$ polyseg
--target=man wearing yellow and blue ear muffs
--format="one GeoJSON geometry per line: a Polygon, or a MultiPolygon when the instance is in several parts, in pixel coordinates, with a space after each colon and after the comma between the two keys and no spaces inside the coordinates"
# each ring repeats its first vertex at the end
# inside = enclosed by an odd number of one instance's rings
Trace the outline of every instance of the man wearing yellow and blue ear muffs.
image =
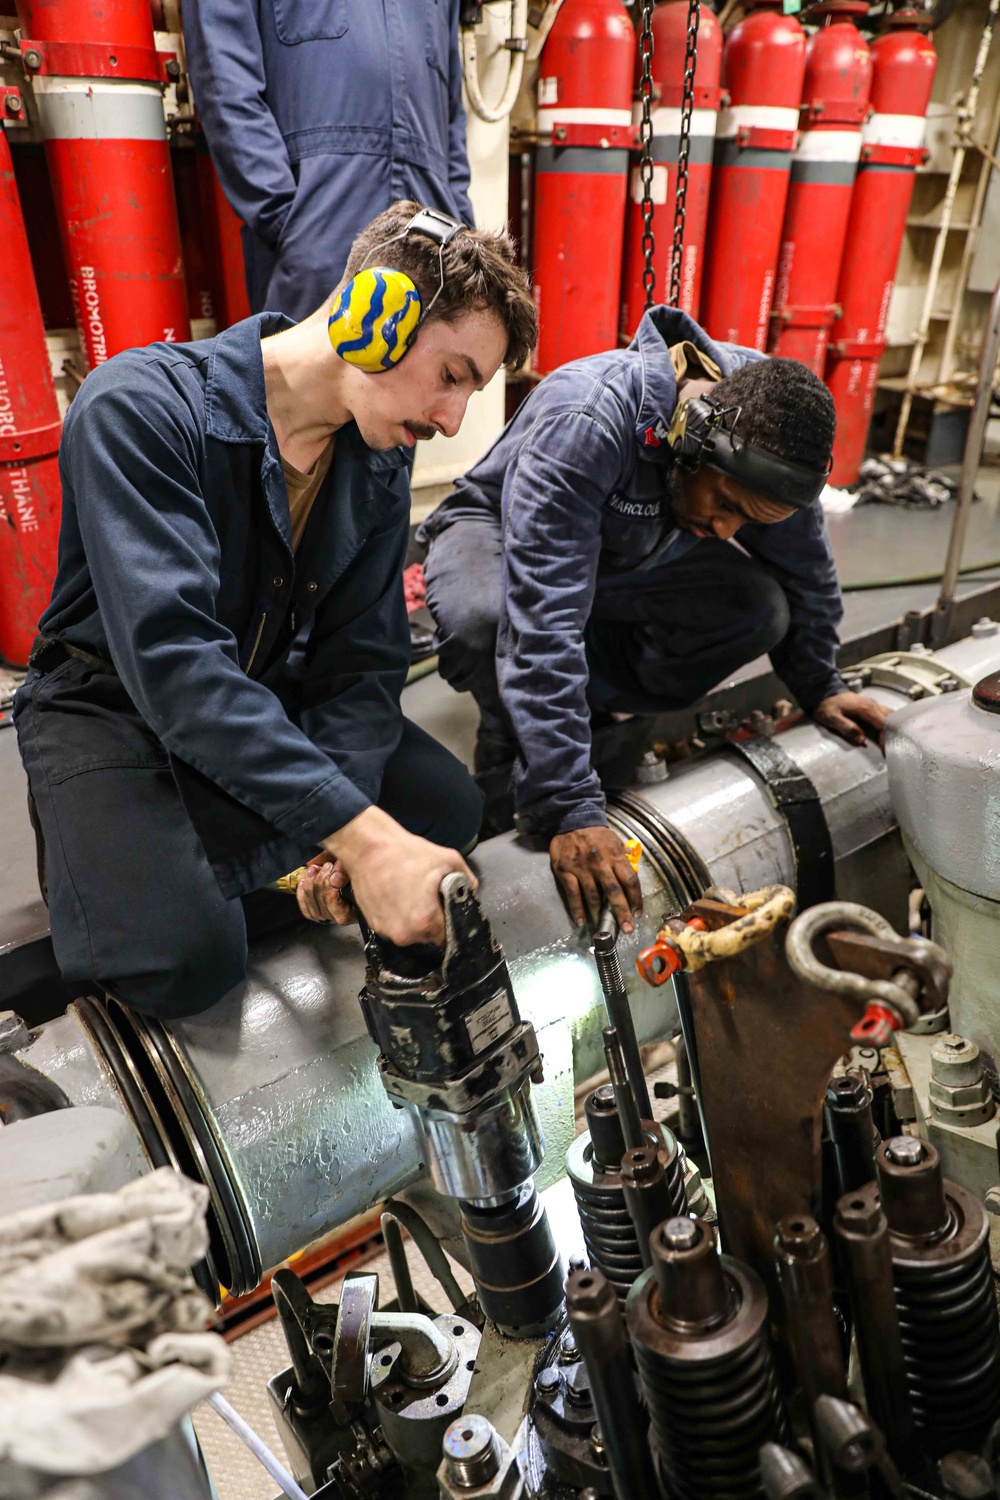
{"type": "Polygon", "coordinates": [[[262,888],[309,859],[297,896],[304,917],[344,922],[354,913],[340,892],[348,881],[369,924],[396,943],[444,940],[438,887],[479,831],[482,799],[462,764],[400,711],[410,640],[401,575],[409,538],[408,456],[417,439],[458,432],[469,398],[506,362],[520,365],[536,339],[535,309],[507,237],[472,231],[413,202],[401,202],[372,222],[354,244],[345,281],[298,325],[271,312],[246,319],[212,340],[128,350],[88,375],[67,417],[60,456],[64,498],[58,574],[13,714],[33,804],[56,959],[74,993],[102,993],[161,1018],[201,1012],[241,982],[247,961],[247,926],[269,902],[293,903],[262,888]],[[309,626],[300,681],[288,674],[289,651],[309,626]]]}
{"type": "Polygon", "coordinates": [[[183,17],[187,59],[198,112],[223,189],[244,224],[243,245],[251,310],[276,310],[298,319],[309,314],[341,276],[353,239],[374,214],[400,199],[414,199],[472,225],[458,33],[459,0],[257,0],[184,0],[183,17]]]}

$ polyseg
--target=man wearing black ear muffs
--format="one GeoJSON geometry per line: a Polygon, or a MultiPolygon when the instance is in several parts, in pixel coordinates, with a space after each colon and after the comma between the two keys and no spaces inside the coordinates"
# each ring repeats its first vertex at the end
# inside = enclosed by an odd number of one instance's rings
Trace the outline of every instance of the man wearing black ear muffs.
{"type": "Polygon", "coordinates": [[[474,693],[481,711],[476,770],[494,788],[510,763],[516,826],[548,838],[553,868],[577,924],[609,902],[626,933],[642,903],[638,880],[606,818],[604,793],[591,759],[595,730],[618,717],[655,714],[691,705],[745,664],[766,652],[803,709],[852,744],[881,729],[887,711],[870,699],[848,691],[835,665],[842,600],[819,500],[829,468],[836,419],[830,394],[804,365],[714,341],[685,314],[663,306],[647,311],[629,348],[593,355],[557,370],[536,387],[493,447],[426,522],[428,602],[437,622],[440,670],[456,689],[474,693]]]}

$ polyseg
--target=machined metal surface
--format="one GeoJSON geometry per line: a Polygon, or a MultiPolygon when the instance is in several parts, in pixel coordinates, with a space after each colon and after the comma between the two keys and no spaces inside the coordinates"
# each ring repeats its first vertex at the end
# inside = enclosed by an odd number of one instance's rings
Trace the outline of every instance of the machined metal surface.
{"type": "MultiPolygon", "coordinates": [[[[424,1173],[424,1147],[409,1111],[394,1109],[381,1087],[357,999],[365,977],[361,945],[352,929],[311,926],[264,941],[252,951],[246,983],[208,1013],[164,1027],[177,1067],[201,1105],[211,1138],[225,1160],[256,1259],[265,1270],[338,1225],[390,1196],[424,1173]]],[[[652,942],[666,912],[699,894],[707,880],[743,889],[795,878],[787,827],[752,769],[726,751],[676,767],[667,782],[642,787],[610,804],[611,822],[644,845],[639,872],[646,907],[634,933],[617,943],[639,1043],[670,1034],[677,1022],[669,985],[654,993],[634,974],[634,955],[652,942]]],[[[487,841],[473,857],[485,912],[504,951],[521,1015],[534,1025],[547,1079],[531,1093],[550,1152],[539,1181],[554,1180],[573,1134],[572,1083],[603,1068],[604,1002],[587,935],[572,926],[552,877],[546,847],[512,834],[487,841]]],[[[894,825],[885,764],[876,746],[851,747],[811,723],[802,723],[782,736],[782,745],[818,789],[829,825],[838,881],[849,887],[859,871],[887,869],[894,825]]],[[[61,1087],[72,1103],[107,1103],[135,1123],[131,1106],[101,1057],[101,1046],[67,1017],[35,1031],[22,1056],[61,1087]]],[[[982,638],[950,646],[937,657],[969,677],[1000,664],[1000,638],[982,638]]],[[[903,702],[902,693],[875,687],[871,695],[895,708],[903,702]]],[[[133,1163],[136,1174],[146,1167],[137,1129],[133,1163]]],[[[928,714],[949,708],[954,695],[926,704],[928,714]]],[[[883,878],[879,897],[891,898],[883,878]]]]}
{"type": "Polygon", "coordinates": [[[910,1136],[884,1142],[877,1151],[878,1190],[889,1227],[895,1296],[903,1342],[907,1384],[917,1429],[938,1453],[957,1448],[978,1448],[1000,1413],[1000,1329],[988,1248],[988,1216],[981,1202],[959,1184],[942,1178],[939,1155],[933,1146],[910,1136]]]}
{"type": "Polygon", "coordinates": [[[893,716],[886,728],[886,755],[893,801],[902,832],[922,856],[942,877],[967,891],[992,900],[1000,900],[1000,845],[995,838],[984,837],[984,830],[996,827],[1000,816],[1000,742],[996,717],[976,705],[965,691],[945,698],[917,703],[893,716]]]}
{"type": "Polygon", "coordinates": [[[765,1441],[784,1441],[785,1425],[768,1336],[768,1299],[762,1282],[749,1268],[727,1256],[718,1257],[712,1228],[684,1219],[667,1221],[653,1241],[654,1264],[634,1286],[626,1304],[626,1316],[666,1489],[679,1500],[718,1496],[720,1500],[749,1500],[760,1493],[759,1450],[765,1441]]]}
{"type": "Polygon", "coordinates": [[[893,1287],[893,1271],[888,1222],[875,1193],[870,1189],[850,1192],[838,1201],[834,1222],[834,1230],[847,1276],[867,1406],[892,1455],[899,1461],[908,1455],[913,1440],[914,1422],[907,1386],[903,1344],[893,1287]]]}
{"type": "Polygon", "coordinates": [[[658,1500],[659,1491],[647,1438],[647,1420],[641,1408],[628,1352],[623,1321],[615,1291],[599,1271],[574,1271],[568,1279],[566,1298],[570,1328],[589,1375],[592,1398],[604,1444],[616,1500],[658,1500]]]}

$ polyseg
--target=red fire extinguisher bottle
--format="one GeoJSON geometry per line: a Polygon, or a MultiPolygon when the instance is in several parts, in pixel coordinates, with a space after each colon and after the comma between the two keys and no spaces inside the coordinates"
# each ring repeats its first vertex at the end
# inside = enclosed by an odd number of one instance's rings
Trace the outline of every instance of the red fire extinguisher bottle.
{"type": "Polygon", "coordinates": [[[620,0],[565,0],[543,49],[538,87],[538,132],[534,242],[534,286],[541,330],[535,358],[536,369],[543,374],[571,360],[616,346],[629,149],[632,138],[631,107],[636,43],[634,29],[620,0]]]}
{"type": "Polygon", "coordinates": [[[241,238],[242,223],[226,198],[203,137],[200,136],[198,159],[202,217],[206,232],[208,260],[213,283],[217,325],[219,332],[250,315],[241,238]]]}
{"type": "Polygon", "coordinates": [[[862,141],[862,126],[867,113],[872,71],[869,48],[852,23],[852,16],[867,13],[866,0],[823,0],[810,11],[810,18],[822,13],[825,23],[808,44],[799,140],[793,159],[780,251],[769,342],[769,353],[800,360],[822,379],[831,326],[837,314],[835,295],[845,245],[852,193],[862,141]]]}
{"type": "MultiPolygon", "coordinates": [[[[653,263],[656,301],[668,300],[683,91],[688,11],[687,0],[666,0],[653,10],[653,87],[659,97],[652,114],[653,197],[655,218],[655,245],[653,263]]],[[[698,30],[681,274],[680,309],[697,318],[701,286],[714,145],[720,96],[722,32],[714,12],[702,5],[698,30]]],[[[642,182],[638,156],[633,152],[626,217],[622,288],[621,338],[626,342],[632,337],[644,311],[642,182]]],[[[634,106],[633,123],[638,124],[642,101],[634,106]]]]}
{"type": "Polygon", "coordinates": [[[842,266],[836,299],[841,311],[832,331],[825,379],[836,405],[837,425],[831,483],[839,487],[855,482],[864,456],[881,359],[889,306],[917,168],[924,159],[925,118],[936,68],[936,54],[930,38],[919,29],[922,17],[910,9],[894,13],[872,46],[871,115],[864,128],[860,162],[852,198],[847,235],[850,250],[842,266]]]}
{"type": "Polygon", "coordinates": [[[711,337],[765,350],[777,262],[805,68],[806,36],[795,16],[782,14],[782,0],[753,0],[753,10],[731,31],[723,50],[722,87],[729,100],[720,113],[715,155],[700,320],[711,337]]]}
{"type": "Polygon", "coordinates": [[[22,57],[36,97],[81,339],[91,368],[126,348],[159,340],[187,340],[190,332],[177,216],[161,96],[161,65],[154,46],[150,0],[18,0],[22,57]]]}
{"type": "Polygon", "coordinates": [[[48,602],[55,573],[60,515],[60,488],[57,453],[62,428],[45,339],[42,313],[7,138],[0,128],[0,216],[5,262],[4,291],[0,301],[0,655],[16,666],[26,665],[38,620],[48,602]]]}

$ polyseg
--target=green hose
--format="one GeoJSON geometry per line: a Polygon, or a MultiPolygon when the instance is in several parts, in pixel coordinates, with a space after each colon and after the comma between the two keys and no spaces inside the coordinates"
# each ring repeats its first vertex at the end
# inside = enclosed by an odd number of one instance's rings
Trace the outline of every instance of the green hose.
{"type": "MultiPolygon", "coordinates": [[[[941,582],[943,575],[940,571],[920,574],[854,582],[841,584],[841,592],[847,593],[941,582]]],[[[960,576],[987,571],[1000,566],[1000,558],[986,562],[967,565],[959,569],[960,576]]]]}

